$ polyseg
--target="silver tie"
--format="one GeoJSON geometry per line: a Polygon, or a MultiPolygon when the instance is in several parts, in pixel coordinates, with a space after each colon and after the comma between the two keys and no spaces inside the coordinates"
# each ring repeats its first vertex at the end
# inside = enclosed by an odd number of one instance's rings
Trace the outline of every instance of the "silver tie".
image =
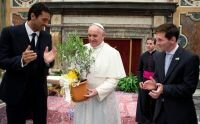
{"type": "Polygon", "coordinates": [[[171,62],[172,58],[173,58],[173,54],[166,53],[165,60],[165,75],[166,75],[171,62]]]}

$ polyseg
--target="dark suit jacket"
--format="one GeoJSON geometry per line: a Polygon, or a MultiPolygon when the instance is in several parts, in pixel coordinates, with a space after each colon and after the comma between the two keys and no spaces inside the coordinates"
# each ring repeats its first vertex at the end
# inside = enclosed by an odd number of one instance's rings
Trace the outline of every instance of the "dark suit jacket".
{"type": "Polygon", "coordinates": [[[4,69],[6,71],[3,77],[2,82],[0,86],[0,98],[8,104],[16,106],[14,105],[20,104],[20,100],[22,100],[25,96],[28,90],[33,90],[35,97],[40,97],[42,101],[40,101],[45,103],[47,95],[47,84],[46,75],[47,77],[49,67],[45,64],[43,57],[43,53],[45,49],[46,46],[48,46],[50,50],[52,47],[52,43],[50,34],[44,31],[40,31],[40,34],[38,38],[37,45],[37,56],[38,54],[37,60],[34,61],[22,68],[21,63],[22,54],[30,43],[27,32],[25,28],[25,24],[24,24],[16,26],[4,28],[1,35],[0,40],[0,68],[4,69]]]}
{"type": "Polygon", "coordinates": [[[157,100],[156,105],[154,117],[154,119],[158,119],[156,118],[159,117],[160,112],[162,112],[162,107],[164,107],[164,110],[168,124],[197,124],[197,121],[195,109],[193,101],[192,96],[195,91],[199,78],[199,57],[191,53],[180,47],[179,47],[175,53],[172,60],[166,76],[165,77],[164,71],[165,57],[165,53],[161,53],[157,55],[155,78],[158,82],[163,83],[164,87],[164,90],[162,96],[157,100]]]}

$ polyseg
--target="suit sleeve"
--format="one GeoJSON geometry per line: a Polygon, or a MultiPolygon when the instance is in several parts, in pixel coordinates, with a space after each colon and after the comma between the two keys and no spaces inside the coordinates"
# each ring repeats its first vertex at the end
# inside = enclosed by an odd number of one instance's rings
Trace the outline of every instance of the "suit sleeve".
{"type": "Polygon", "coordinates": [[[8,70],[18,70],[22,69],[21,64],[21,55],[15,56],[12,55],[12,52],[13,50],[11,46],[12,37],[10,32],[9,29],[11,28],[4,28],[2,31],[0,39],[0,68],[8,70]]]}
{"type": "Polygon", "coordinates": [[[177,97],[191,97],[194,92],[195,92],[197,85],[197,84],[199,80],[199,57],[194,55],[186,62],[186,65],[184,65],[183,74],[183,78],[182,82],[176,84],[172,84],[164,85],[164,89],[163,94],[164,96],[177,97]]]}

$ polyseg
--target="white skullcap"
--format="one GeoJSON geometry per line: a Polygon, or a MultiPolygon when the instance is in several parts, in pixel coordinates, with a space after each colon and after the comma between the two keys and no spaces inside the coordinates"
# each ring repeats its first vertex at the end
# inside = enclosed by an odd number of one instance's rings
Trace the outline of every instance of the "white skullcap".
{"type": "Polygon", "coordinates": [[[91,25],[95,25],[104,30],[103,24],[102,26],[100,23],[94,23],[91,25]]]}

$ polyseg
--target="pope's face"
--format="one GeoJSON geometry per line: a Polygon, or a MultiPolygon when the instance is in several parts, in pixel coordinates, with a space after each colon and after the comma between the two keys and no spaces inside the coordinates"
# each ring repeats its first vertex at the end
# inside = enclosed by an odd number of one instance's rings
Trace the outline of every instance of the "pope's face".
{"type": "Polygon", "coordinates": [[[88,39],[91,46],[95,48],[96,47],[100,44],[101,44],[101,43],[104,39],[104,35],[105,35],[103,30],[99,27],[95,25],[93,25],[89,27],[88,32],[88,39]]]}

